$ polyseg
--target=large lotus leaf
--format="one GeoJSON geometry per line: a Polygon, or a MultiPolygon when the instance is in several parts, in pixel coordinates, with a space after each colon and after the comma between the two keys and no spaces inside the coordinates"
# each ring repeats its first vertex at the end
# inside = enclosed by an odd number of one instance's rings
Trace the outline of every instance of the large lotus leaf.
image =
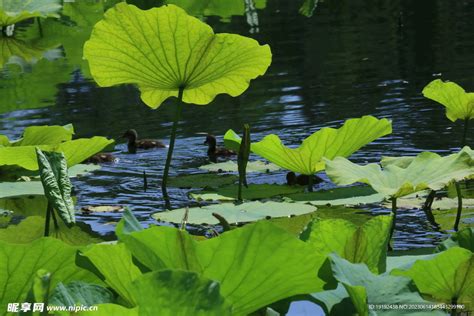
{"type": "MultiPolygon", "coordinates": [[[[213,172],[238,172],[238,164],[233,161],[227,161],[225,162],[217,163],[213,163],[205,165],[199,167],[199,169],[205,170],[213,172]]],[[[247,163],[246,173],[257,172],[261,172],[266,173],[274,171],[280,170],[280,168],[274,164],[270,163],[266,163],[262,161],[251,161],[247,163]]]]}
{"type": "MultiPolygon", "coordinates": [[[[99,304],[98,306],[97,304],[98,310],[93,312],[95,316],[111,316],[109,315],[118,316],[139,316],[139,312],[138,307],[132,308],[127,308],[121,305],[113,304],[99,304]]],[[[81,311],[77,313],[77,315],[82,316],[90,316],[91,312],[89,311],[81,311]]]]}
{"type": "Polygon", "coordinates": [[[377,203],[384,200],[384,196],[378,193],[369,186],[351,186],[347,187],[341,187],[325,190],[321,190],[313,192],[298,193],[285,195],[285,196],[292,201],[297,202],[307,203],[318,206],[323,205],[357,205],[362,204],[377,203]]]}
{"type": "Polygon", "coordinates": [[[142,274],[138,267],[132,262],[132,256],[130,252],[125,246],[124,244],[101,244],[90,247],[82,252],[78,257],[85,256],[92,263],[95,268],[90,270],[95,271],[99,271],[98,276],[111,288],[130,306],[135,306],[137,302],[137,298],[133,291],[132,282],[142,274]]]}
{"type": "Polygon", "coordinates": [[[441,104],[446,107],[446,115],[448,119],[454,122],[458,119],[469,120],[474,118],[474,93],[466,93],[465,90],[454,82],[444,82],[440,79],[436,79],[428,84],[423,90],[423,94],[424,96],[441,104]]]}
{"type": "Polygon", "coordinates": [[[396,269],[391,272],[392,275],[398,275],[412,278],[420,292],[431,297],[435,300],[440,300],[448,304],[455,301],[459,304],[466,304],[468,309],[472,307],[472,302],[474,302],[474,257],[472,252],[466,249],[458,247],[453,247],[440,253],[430,260],[420,260],[414,263],[412,267],[405,271],[396,269]]]}
{"type": "Polygon", "coordinates": [[[408,255],[392,256],[388,256],[386,261],[387,265],[386,272],[390,272],[395,269],[400,269],[405,270],[411,268],[416,261],[421,260],[425,260],[434,258],[437,254],[431,254],[433,253],[429,254],[426,254],[408,255]]]}
{"type": "Polygon", "coordinates": [[[187,15],[185,11],[173,5],[169,5],[144,11],[124,3],[120,3],[105,13],[104,19],[95,25],[90,40],[84,45],[84,56],[89,62],[92,75],[100,86],[112,86],[117,84],[130,83],[137,84],[140,89],[142,99],[149,107],[156,108],[168,97],[177,96],[180,88],[184,89],[183,101],[187,103],[206,104],[212,101],[217,94],[226,93],[236,97],[248,88],[250,80],[264,74],[271,62],[271,53],[268,45],[260,46],[256,40],[233,34],[215,34],[209,26],[197,19],[187,15]]]}
{"type": "Polygon", "coordinates": [[[139,315],[155,315],[159,310],[159,315],[167,316],[184,315],[199,315],[204,316],[211,315],[220,316],[231,315],[231,308],[229,304],[222,296],[220,292],[219,283],[210,280],[193,272],[174,270],[163,270],[145,274],[133,282],[133,290],[137,298],[139,309],[139,315]]]}
{"type": "Polygon", "coordinates": [[[473,161],[469,154],[465,152],[461,152],[454,156],[450,156],[442,157],[434,153],[428,152],[424,152],[415,157],[412,162],[405,168],[400,167],[395,164],[389,164],[383,169],[377,164],[368,164],[363,166],[355,164],[344,158],[338,157],[332,161],[326,160],[326,173],[334,182],[340,185],[346,185],[361,182],[371,185],[376,191],[387,196],[398,198],[412,193],[430,188],[434,190],[440,189],[452,181],[457,181],[466,178],[474,173],[474,166],[473,161]]]}
{"type": "Polygon", "coordinates": [[[69,167],[80,163],[102,150],[114,142],[113,140],[109,140],[104,137],[100,137],[96,136],[96,137],[73,140],[54,145],[26,146],[0,147],[0,166],[17,166],[29,170],[38,170],[38,165],[36,157],[36,147],[44,151],[63,152],[69,167]]]}
{"type": "MultiPolygon", "coordinates": [[[[275,196],[284,195],[301,192],[302,192],[306,189],[302,186],[293,186],[273,184],[249,184],[248,187],[242,187],[242,198],[245,200],[253,200],[272,197],[275,196]]],[[[237,200],[238,185],[227,185],[214,190],[206,190],[196,193],[191,193],[190,196],[195,199],[200,200],[237,200]]]]}
{"type": "Polygon", "coordinates": [[[340,219],[320,220],[315,220],[308,227],[306,231],[302,233],[302,239],[312,245],[317,253],[326,254],[335,252],[343,258],[353,263],[365,263],[372,272],[379,274],[385,272],[386,266],[386,259],[387,245],[389,241],[389,234],[392,222],[391,216],[378,216],[358,226],[348,221],[340,219]]]}
{"type": "MultiPolygon", "coordinates": [[[[400,305],[409,304],[429,304],[422,298],[419,293],[414,290],[410,279],[406,277],[389,275],[385,274],[381,275],[372,274],[366,266],[362,264],[353,264],[346,260],[334,254],[330,254],[330,258],[333,274],[335,279],[342,284],[348,293],[351,300],[359,315],[368,315],[369,309],[369,304],[396,304],[400,305]]],[[[426,310],[417,313],[413,310],[407,309],[377,310],[371,311],[371,315],[401,315],[405,314],[410,315],[444,315],[443,312],[426,310]]]]}
{"type": "Polygon", "coordinates": [[[71,196],[72,186],[68,173],[67,163],[63,154],[55,152],[43,152],[38,149],[36,150],[40,176],[45,195],[53,208],[54,208],[67,226],[75,223],[75,215],[74,204],[71,196]]]}
{"type": "Polygon", "coordinates": [[[141,263],[153,270],[182,268],[200,273],[205,277],[220,283],[221,287],[221,293],[229,302],[233,306],[232,313],[236,315],[249,314],[278,300],[295,295],[320,291],[325,283],[316,276],[326,257],[315,253],[311,246],[296,238],[292,235],[268,222],[262,221],[229,231],[215,238],[199,242],[194,241],[187,233],[170,227],[155,227],[123,236],[123,241],[141,263]]]}
{"type": "Polygon", "coordinates": [[[35,59],[39,59],[42,57],[45,50],[42,46],[39,46],[32,43],[15,38],[9,37],[0,37],[0,70],[7,63],[13,62],[15,58],[20,58],[22,61],[29,62],[35,59]]]}
{"type": "Polygon", "coordinates": [[[80,304],[82,305],[91,306],[99,304],[110,303],[114,302],[114,296],[112,292],[106,288],[95,284],[91,284],[80,281],[74,281],[67,284],[59,283],[52,293],[52,294],[48,301],[48,305],[59,306],[71,306],[80,304]]]}
{"type": "Polygon", "coordinates": [[[0,3],[0,27],[11,25],[30,18],[37,17],[59,17],[58,13],[62,6],[60,0],[32,0],[28,1],[20,0],[2,0],[0,3]]]}
{"type": "MultiPolygon", "coordinates": [[[[391,133],[392,131],[391,122],[386,119],[378,119],[372,116],[365,116],[361,118],[347,120],[342,127],[338,129],[330,128],[323,128],[306,138],[298,148],[290,148],[285,146],[277,135],[272,134],[267,135],[262,141],[250,144],[252,152],[285,169],[293,171],[302,174],[311,175],[325,169],[325,164],[322,158],[332,159],[339,156],[348,157],[362,147],[378,138],[391,133]]],[[[232,129],[225,133],[224,139],[227,146],[233,148],[239,144],[241,139],[232,129]]]]}
{"type": "MultiPolygon", "coordinates": [[[[187,223],[192,224],[219,224],[218,219],[211,214],[216,213],[224,217],[230,223],[240,223],[251,222],[269,218],[287,217],[292,216],[306,214],[316,211],[316,207],[297,203],[274,202],[270,201],[266,202],[254,201],[256,202],[248,202],[236,205],[232,203],[226,203],[210,205],[201,207],[189,208],[187,219],[187,223]]],[[[186,213],[186,208],[183,208],[165,212],[159,212],[152,215],[152,217],[158,220],[177,223],[181,223],[186,213]]]]}
{"type": "Polygon", "coordinates": [[[70,141],[74,133],[73,125],[67,125],[65,126],[32,126],[25,128],[22,138],[11,145],[16,146],[24,146],[47,145],[53,145],[61,143],[66,141],[70,141]]]}
{"type": "Polygon", "coordinates": [[[11,244],[0,241],[0,285],[0,309],[2,313],[7,310],[7,303],[12,302],[24,302],[30,289],[35,275],[38,270],[43,269],[51,273],[51,288],[54,288],[58,282],[66,283],[71,281],[78,280],[91,283],[100,284],[100,280],[88,271],[78,268],[75,264],[75,255],[78,248],[69,246],[58,240],[51,238],[42,238],[26,245],[15,244],[11,244]]]}
{"type": "MultiPolygon", "coordinates": [[[[45,219],[44,216],[29,216],[16,225],[11,224],[7,227],[0,230],[0,240],[11,243],[22,244],[29,243],[44,236],[45,219]]],[[[75,226],[70,228],[68,227],[60,221],[58,223],[58,229],[55,228],[53,223],[50,223],[50,236],[51,236],[73,246],[86,245],[93,243],[103,242],[101,239],[95,238],[79,227],[75,226]]],[[[46,211],[46,206],[41,210],[44,214],[46,211]]]]}
{"type": "MultiPolygon", "coordinates": [[[[435,222],[439,225],[440,229],[448,231],[452,230],[457,216],[458,211],[456,206],[456,208],[445,210],[441,210],[433,209],[432,213],[435,219],[435,222]]],[[[474,208],[463,208],[461,214],[459,225],[459,229],[470,227],[474,227],[474,208]]]]}
{"type": "Polygon", "coordinates": [[[341,219],[349,221],[358,226],[365,224],[369,220],[373,218],[373,215],[371,215],[370,211],[360,209],[350,208],[343,206],[318,206],[317,212],[315,213],[317,217],[324,220],[329,219],[341,219]]]}
{"type": "Polygon", "coordinates": [[[467,249],[474,253],[474,228],[465,228],[455,233],[449,238],[445,240],[437,246],[436,251],[443,251],[453,247],[459,247],[467,249]]]}

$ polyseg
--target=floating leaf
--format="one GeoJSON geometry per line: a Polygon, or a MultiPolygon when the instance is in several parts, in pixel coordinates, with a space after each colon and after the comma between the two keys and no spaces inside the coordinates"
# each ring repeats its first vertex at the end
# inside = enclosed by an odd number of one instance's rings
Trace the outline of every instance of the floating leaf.
{"type": "MultiPolygon", "coordinates": [[[[274,202],[262,202],[257,201],[253,202],[249,202],[236,205],[229,203],[218,204],[192,208],[189,209],[187,221],[190,224],[219,224],[219,221],[211,214],[216,213],[224,217],[230,223],[237,223],[257,221],[262,219],[269,218],[288,217],[298,215],[307,214],[315,211],[316,207],[308,205],[292,203],[274,202]]],[[[181,223],[186,212],[186,208],[183,208],[165,212],[159,212],[152,215],[152,217],[158,220],[177,223],[181,223]]]]}
{"type": "MultiPolygon", "coordinates": [[[[290,194],[304,191],[304,187],[273,184],[249,184],[247,188],[243,187],[242,190],[242,196],[244,200],[253,200],[272,197],[275,196],[290,194]]],[[[229,185],[213,190],[205,190],[198,193],[190,193],[191,197],[198,200],[237,200],[238,185],[229,185]]]]}
{"type": "Polygon", "coordinates": [[[324,220],[329,219],[341,219],[349,221],[358,226],[365,224],[369,220],[373,218],[373,216],[369,211],[365,210],[343,207],[345,206],[333,206],[329,207],[325,206],[318,206],[318,209],[316,213],[317,217],[324,220]]]}
{"type": "Polygon", "coordinates": [[[458,247],[453,247],[428,260],[420,260],[415,262],[411,268],[405,271],[396,269],[391,272],[392,275],[398,275],[412,278],[421,293],[429,296],[436,301],[440,300],[448,304],[455,302],[458,304],[466,304],[469,311],[474,300],[474,260],[473,253],[466,249],[458,247]]]}
{"type": "Polygon", "coordinates": [[[169,179],[168,185],[172,187],[185,188],[196,188],[215,187],[219,187],[225,185],[234,183],[238,180],[238,176],[226,174],[222,175],[212,173],[208,173],[204,174],[194,174],[182,175],[175,177],[169,179]]]}
{"type": "Polygon", "coordinates": [[[326,174],[336,183],[342,185],[347,185],[359,182],[368,184],[378,192],[387,196],[398,198],[403,196],[430,188],[434,190],[440,189],[450,182],[464,179],[473,173],[474,169],[470,155],[465,152],[461,152],[458,154],[442,157],[434,153],[428,152],[423,152],[417,156],[406,168],[402,168],[394,164],[389,164],[383,169],[377,164],[368,164],[363,166],[355,164],[344,158],[338,157],[332,161],[326,160],[326,174]]]}
{"type": "Polygon", "coordinates": [[[207,104],[213,100],[217,94],[226,93],[236,97],[248,88],[250,80],[264,74],[271,62],[271,53],[268,45],[260,46],[256,40],[233,34],[215,34],[209,26],[197,19],[187,15],[185,11],[173,5],[164,6],[143,11],[132,5],[120,3],[105,13],[105,18],[95,25],[90,40],[84,45],[84,56],[88,60],[93,77],[100,86],[110,86],[126,83],[137,84],[140,89],[142,99],[149,107],[156,108],[166,99],[172,96],[177,97],[180,88],[184,88],[183,101],[187,103],[200,104],[207,104]]]}
{"type": "Polygon", "coordinates": [[[342,187],[316,191],[314,192],[298,193],[286,195],[287,198],[295,202],[301,202],[319,206],[322,205],[355,205],[381,202],[384,198],[384,196],[378,193],[369,186],[351,186],[349,187],[342,187]]]}
{"type": "MultiPolygon", "coordinates": [[[[226,161],[228,162],[217,163],[213,163],[206,165],[201,166],[198,168],[212,172],[238,172],[238,164],[233,161],[226,161]]],[[[281,169],[277,166],[270,163],[266,163],[262,161],[252,161],[248,162],[246,170],[248,173],[253,172],[261,172],[266,173],[279,170],[281,169]]]]}
{"type": "Polygon", "coordinates": [[[378,216],[366,222],[362,225],[358,226],[348,221],[340,219],[322,220],[317,219],[310,224],[305,232],[302,233],[302,238],[307,242],[314,247],[315,251],[322,254],[336,253],[343,258],[353,263],[365,263],[372,272],[379,274],[385,272],[386,266],[386,255],[390,229],[392,221],[390,216],[378,216]]]}
{"type": "Polygon", "coordinates": [[[446,115],[448,119],[454,122],[458,119],[469,120],[474,118],[474,93],[466,93],[465,90],[454,82],[444,82],[440,79],[436,79],[428,84],[423,90],[423,94],[424,96],[441,104],[446,107],[446,115]]]}
{"type": "Polygon", "coordinates": [[[436,251],[443,251],[453,247],[459,247],[467,249],[474,253],[474,228],[465,228],[455,233],[449,238],[445,240],[437,246],[436,251]]]}
{"type": "MultiPolygon", "coordinates": [[[[332,159],[339,156],[348,157],[362,147],[376,139],[392,132],[391,122],[385,118],[380,120],[372,116],[365,116],[361,118],[347,120],[342,127],[338,129],[330,128],[323,128],[306,138],[298,148],[290,148],[285,146],[277,135],[271,134],[267,136],[259,142],[250,144],[252,152],[287,170],[307,175],[312,175],[326,168],[323,158],[332,159]]],[[[224,139],[227,147],[234,148],[241,140],[239,136],[231,129],[225,133],[224,139]]]]}
{"type": "Polygon", "coordinates": [[[42,185],[40,181],[20,181],[16,182],[0,182],[0,198],[5,198],[18,196],[29,195],[44,195],[44,190],[42,185]]]}
{"type": "MultiPolygon", "coordinates": [[[[397,207],[400,208],[410,209],[417,208],[422,208],[426,201],[426,197],[422,196],[413,196],[411,195],[403,198],[397,199],[397,207]]],[[[447,210],[457,208],[458,200],[444,197],[442,198],[433,200],[433,203],[431,207],[432,210],[447,210]]],[[[463,199],[463,208],[470,209],[474,208],[474,199],[463,199]]],[[[389,203],[384,203],[385,207],[389,207],[389,203]]]]}
{"type": "Polygon", "coordinates": [[[51,238],[42,238],[26,245],[15,244],[10,244],[0,241],[0,283],[2,286],[0,289],[0,310],[7,311],[7,303],[12,302],[25,302],[29,290],[32,284],[36,271],[43,269],[51,273],[51,279],[50,284],[53,289],[60,282],[67,283],[71,281],[78,280],[91,283],[100,284],[100,280],[88,271],[78,268],[75,264],[75,254],[79,248],[69,246],[58,240],[51,238]]]}
{"type": "Polygon", "coordinates": [[[186,232],[170,227],[154,227],[138,232],[134,232],[128,235],[122,240],[132,252],[135,258],[151,270],[174,269],[183,269],[196,272],[210,279],[220,283],[222,296],[226,298],[232,306],[232,314],[239,315],[249,314],[276,301],[294,295],[315,292],[321,290],[324,282],[317,277],[317,272],[325,261],[325,257],[315,253],[309,245],[270,223],[263,221],[224,233],[218,237],[198,242],[194,241],[186,232]]]}
{"type": "Polygon", "coordinates": [[[40,176],[45,195],[51,205],[57,212],[67,226],[75,223],[75,215],[74,204],[71,196],[72,186],[68,174],[67,163],[63,154],[62,153],[46,152],[37,149],[37,154],[40,176]]]}
{"type": "Polygon", "coordinates": [[[30,1],[7,0],[3,0],[0,4],[0,27],[6,26],[18,23],[18,22],[35,17],[59,17],[58,13],[62,6],[60,0],[52,0],[30,1]]]}

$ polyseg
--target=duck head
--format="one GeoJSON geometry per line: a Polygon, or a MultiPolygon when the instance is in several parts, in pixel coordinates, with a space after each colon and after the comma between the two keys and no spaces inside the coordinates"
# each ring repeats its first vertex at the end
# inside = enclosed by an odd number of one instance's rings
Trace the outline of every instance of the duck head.
{"type": "Polygon", "coordinates": [[[136,153],[137,149],[137,145],[136,143],[138,136],[138,135],[135,129],[128,129],[122,136],[122,138],[127,138],[128,140],[128,151],[133,154],[136,153]]]}

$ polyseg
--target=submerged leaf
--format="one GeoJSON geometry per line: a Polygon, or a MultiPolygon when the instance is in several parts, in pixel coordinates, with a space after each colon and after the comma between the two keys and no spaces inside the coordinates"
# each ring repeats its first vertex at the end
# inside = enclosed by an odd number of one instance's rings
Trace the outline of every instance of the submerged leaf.
{"type": "Polygon", "coordinates": [[[436,79],[427,85],[423,90],[423,95],[427,98],[431,99],[441,104],[446,107],[446,115],[448,119],[454,122],[458,119],[469,120],[474,118],[474,93],[466,93],[465,90],[454,82],[444,82],[440,79],[436,79]]]}
{"type": "Polygon", "coordinates": [[[0,27],[11,25],[30,18],[37,17],[59,17],[58,13],[62,7],[61,0],[22,1],[16,0],[4,0],[0,2],[0,27]]]}
{"type": "Polygon", "coordinates": [[[169,5],[144,11],[132,5],[120,3],[105,13],[104,19],[95,25],[90,40],[84,45],[84,56],[89,62],[92,75],[100,86],[110,86],[126,83],[137,84],[140,89],[142,99],[149,107],[156,108],[166,99],[173,96],[177,97],[180,88],[184,89],[183,101],[187,103],[207,104],[213,100],[217,94],[226,93],[236,97],[248,88],[250,80],[264,74],[271,62],[271,53],[268,45],[260,46],[256,40],[233,34],[214,34],[211,27],[197,19],[187,15],[185,11],[175,5],[169,5]]]}
{"type": "Polygon", "coordinates": [[[464,179],[474,173],[473,159],[468,153],[464,152],[443,157],[431,152],[424,152],[415,157],[410,164],[405,168],[400,167],[395,164],[387,164],[383,170],[378,164],[368,164],[363,166],[355,164],[344,158],[338,157],[332,161],[326,160],[326,173],[334,182],[340,185],[347,185],[359,182],[368,184],[377,191],[388,197],[400,197],[430,188],[434,190],[440,189],[450,182],[464,179]]]}
{"type": "MultiPolygon", "coordinates": [[[[262,141],[250,144],[252,152],[287,170],[307,175],[312,175],[326,168],[323,158],[332,159],[339,156],[348,157],[362,147],[378,138],[391,133],[392,131],[391,122],[386,119],[378,119],[372,116],[365,116],[361,118],[347,120],[342,127],[338,129],[330,128],[323,128],[305,139],[298,148],[290,148],[285,146],[277,135],[272,134],[267,135],[262,141]]],[[[241,141],[240,137],[232,130],[228,130],[224,137],[226,146],[233,148],[241,141]]]]}
{"type": "Polygon", "coordinates": [[[219,224],[218,219],[212,215],[216,213],[225,218],[230,223],[242,223],[256,221],[267,218],[271,218],[286,217],[311,213],[315,211],[317,207],[296,203],[272,202],[263,202],[256,201],[254,202],[249,202],[236,205],[232,203],[224,203],[192,208],[183,208],[165,212],[157,212],[151,216],[157,220],[177,223],[181,223],[186,212],[188,212],[187,223],[192,224],[219,224]]]}

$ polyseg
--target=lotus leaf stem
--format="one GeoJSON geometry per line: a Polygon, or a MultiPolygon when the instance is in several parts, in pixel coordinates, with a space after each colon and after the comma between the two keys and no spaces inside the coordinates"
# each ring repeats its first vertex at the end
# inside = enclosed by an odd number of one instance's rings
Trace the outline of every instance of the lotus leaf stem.
{"type": "Polygon", "coordinates": [[[44,232],[44,236],[47,237],[49,236],[50,232],[50,225],[51,217],[53,210],[52,204],[48,201],[47,206],[45,222],[44,232]]]}
{"type": "Polygon", "coordinates": [[[467,135],[469,127],[469,118],[466,118],[464,121],[464,128],[462,140],[461,147],[463,147],[467,145],[467,135]]]}
{"type": "Polygon", "coordinates": [[[309,174],[308,183],[308,192],[313,192],[313,180],[314,176],[312,173],[310,176],[309,174]]]}
{"type": "Polygon", "coordinates": [[[454,230],[457,231],[458,231],[459,225],[460,220],[462,211],[462,196],[461,189],[459,183],[460,182],[455,182],[455,186],[457,195],[458,204],[456,218],[454,226],[454,230]]]}
{"type": "Polygon", "coordinates": [[[167,183],[169,170],[172,158],[175,142],[177,128],[181,115],[183,104],[183,100],[182,102],[183,96],[184,88],[180,87],[178,95],[177,103],[177,107],[175,117],[172,128],[172,134],[171,132],[169,147],[165,166],[162,179],[162,193],[164,198],[167,205],[169,205],[169,198],[167,190],[167,183]]]}
{"type": "Polygon", "coordinates": [[[394,249],[392,247],[390,244],[392,238],[395,230],[396,221],[397,211],[397,199],[393,197],[391,200],[392,208],[392,212],[393,216],[391,228],[389,238],[388,244],[388,248],[390,251],[394,249]]]}

